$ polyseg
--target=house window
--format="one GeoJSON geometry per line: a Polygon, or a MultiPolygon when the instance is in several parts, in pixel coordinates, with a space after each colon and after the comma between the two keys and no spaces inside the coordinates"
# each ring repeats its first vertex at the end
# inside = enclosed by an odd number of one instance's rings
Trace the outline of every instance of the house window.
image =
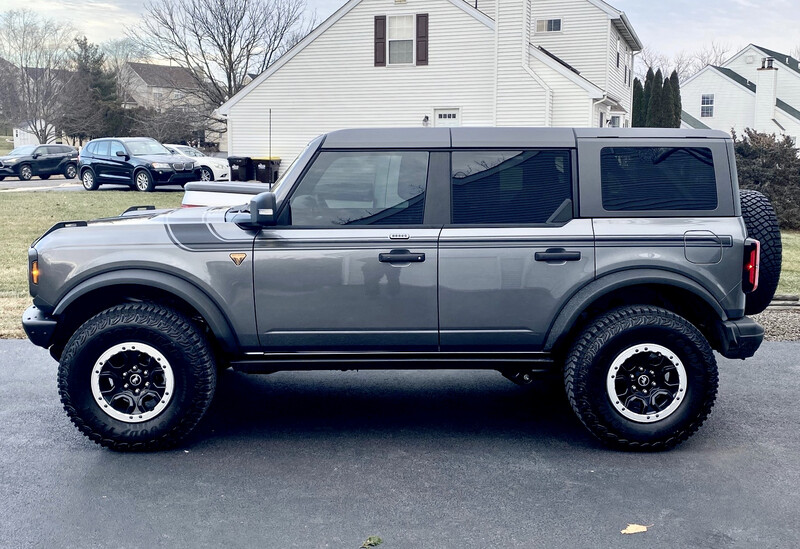
{"type": "Polygon", "coordinates": [[[620,45],[619,38],[617,38],[616,43],[616,68],[620,68],[620,45]]]}
{"type": "Polygon", "coordinates": [[[703,94],[701,98],[701,117],[714,117],[714,94],[703,94]]]}
{"type": "Polygon", "coordinates": [[[388,62],[390,65],[399,64],[412,64],[414,61],[414,15],[406,15],[402,16],[388,16],[388,62]]]}
{"type": "Polygon", "coordinates": [[[537,20],[536,25],[536,33],[555,32],[560,32],[562,29],[562,21],[559,17],[559,19],[541,19],[537,20]]]}
{"type": "Polygon", "coordinates": [[[619,128],[620,126],[621,117],[617,115],[612,115],[610,118],[609,123],[609,127],[619,128]]]}

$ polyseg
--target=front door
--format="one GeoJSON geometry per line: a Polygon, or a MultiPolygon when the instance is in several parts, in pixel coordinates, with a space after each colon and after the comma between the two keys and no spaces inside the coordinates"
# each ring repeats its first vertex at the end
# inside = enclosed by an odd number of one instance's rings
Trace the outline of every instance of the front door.
{"type": "Polygon", "coordinates": [[[265,351],[294,350],[436,350],[438,346],[437,269],[437,241],[440,229],[423,225],[429,153],[424,151],[349,151],[321,151],[289,197],[280,206],[279,227],[262,229],[255,241],[255,301],[260,342],[265,351]]]}
{"type": "Polygon", "coordinates": [[[594,245],[591,219],[573,219],[572,184],[572,153],[566,149],[541,149],[537,150],[513,150],[457,151],[452,154],[452,223],[443,229],[440,240],[440,338],[442,351],[485,350],[541,351],[552,321],[560,309],[577,290],[594,278],[594,245]]]}

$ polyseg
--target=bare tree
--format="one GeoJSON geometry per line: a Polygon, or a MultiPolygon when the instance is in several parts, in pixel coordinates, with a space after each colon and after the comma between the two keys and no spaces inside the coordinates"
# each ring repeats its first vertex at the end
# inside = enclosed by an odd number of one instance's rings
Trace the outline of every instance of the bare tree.
{"type": "Polygon", "coordinates": [[[116,80],[117,86],[117,96],[124,103],[130,99],[127,91],[132,83],[133,73],[126,68],[127,63],[132,62],[143,62],[147,60],[148,53],[136,40],[126,37],[102,43],[100,47],[104,55],[106,70],[113,74],[116,80]]]}
{"type": "Polygon", "coordinates": [[[790,52],[790,55],[796,59],[800,59],[800,44],[799,44],[793,48],[790,52]]]}
{"type": "Polygon", "coordinates": [[[712,41],[710,44],[705,46],[700,50],[694,53],[693,58],[693,71],[697,72],[708,65],[713,65],[718,66],[723,64],[730,57],[733,50],[729,44],[712,41]]]}
{"type": "Polygon", "coordinates": [[[130,35],[150,56],[190,69],[195,86],[185,90],[186,95],[195,95],[213,110],[244,87],[248,73],[260,73],[310,30],[314,22],[305,20],[306,1],[302,0],[155,0],[146,4],[146,12],[139,27],[130,35]]]}
{"type": "Polygon", "coordinates": [[[673,70],[678,73],[679,81],[684,81],[709,65],[721,65],[729,59],[734,50],[730,45],[713,41],[696,52],[681,51],[670,57],[646,45],[636,59],[635,75],[643,82],[647,71],[651,67],[654,72],[660,69],[663,74],[671,74],[673,70]]]}
{"type": "Polygon", "coordinates": [[[4,104],[2,110],[10,121],[36,136],[40,143],[52,142],[56,136],[56,126],[63,111],[62,93],[69,84],[73,74],[68,69],[70,61],[69,48],[76,33],[70,24],[40,18],[30,10],[14,10],[0,14],[0,56],[13,65],[13,93],[1,95],[0,99],[4,104]]]}

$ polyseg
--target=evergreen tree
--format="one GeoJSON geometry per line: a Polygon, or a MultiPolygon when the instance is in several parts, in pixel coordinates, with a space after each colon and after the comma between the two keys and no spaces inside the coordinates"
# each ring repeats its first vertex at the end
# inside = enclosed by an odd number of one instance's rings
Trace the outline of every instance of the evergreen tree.
{"type": "Polygon", "coordinates": [[[635,78],[633,86],[633,104],[632,127],[644,127],[646,119],[646,106],[644,96],[644,88],[641,82],[638,78],[635,78]]]}
{"type": "Polygon", "coordinates": [[[664,84],[662,90],[662,94],[659,111],[660,113],[659,127],[663,127],[668,128],[675,127],[674,98],[674,94],[671,82],[669,78],[664,80],[664,84]]]}
{"type": "Polygon", "coordinates": [[[651,90],[648,105],[648,109],[646,117],[646,127],[660,127],[662,117],[660,105],[661,105],[663,94],[663,78],[660,68],[652,79],[651,90]]]}
{"type": "Polygon", "coordinates": [[[650,102],[650,98],[652,94],[652,90],[654,77],[654,72],[650,66],[646,74],[644,86],[644,94],[643,103],[644,107],[642,115],[642,127],[647,127],[647,113],[649,108],[650,102]]]}
{"type": "Polygon", "coordinates": [[[682,104],[679,78],[677,73],[674,69],[669,78],[672,87],[673,97],[673,102],[675,117],[674,127],[679,128],[681,123],[682,104]]]}

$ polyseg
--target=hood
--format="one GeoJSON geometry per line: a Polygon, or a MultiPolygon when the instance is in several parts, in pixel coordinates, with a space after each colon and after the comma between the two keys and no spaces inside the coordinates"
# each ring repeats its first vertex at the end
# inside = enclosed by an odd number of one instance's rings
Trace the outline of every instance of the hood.
{"type": "Polygon", "coordinates": [[[179,155],[137,155],[136,158],[143,159],[149,162],[175,163],[179,163],[183,164],[193,162],[193,160],[183,156],[179,155]]]}

